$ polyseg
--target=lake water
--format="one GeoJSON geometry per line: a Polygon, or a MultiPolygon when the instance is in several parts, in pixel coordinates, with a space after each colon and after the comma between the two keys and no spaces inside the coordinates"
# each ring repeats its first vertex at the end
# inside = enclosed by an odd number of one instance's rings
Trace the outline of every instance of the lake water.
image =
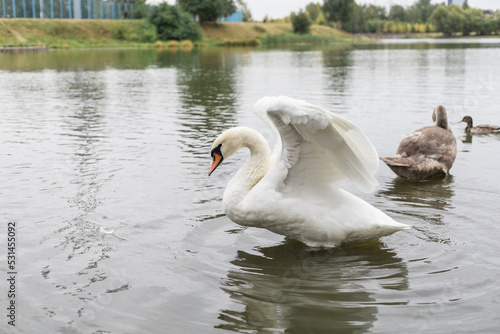
{"type": "Polygon", "coordinates": [[[6,323],[7,292],[1,284],[1,333],[225,333],[495,333],[500,325],[500,226],[499,135],[466,137],[461,119],[467,113],[478,123],[500,124],[500,39],[491,39],[392,41],[371,44],[270,50],[247,49],[139,50],[77,50],[30,54],[0,54],[0,153],[1,281],[9,278],[6,257],[7,222],[16,223],[17,248],[16,329],[6,323]],[[268,95],[288,95],[306,100],[352,120],[364,130],[382,156],[394,155],[400,140],[415,129],[431,124],[432,109],[439,104],[447,106],[450,123],[458,143],[458,156],[448,178],[414,183],[397,178],[382,162],[376,175],[380,185],[373,194],[363,194],[347,182],[345,188],[413,229],[370,242],[345,244],[335,249],[315,250],[262,229],[244,228],[233,223],[223,214],[221,199],[225,185],[247,157],[248,152],[240,152],[208,177],[211,143],[220,132],[232,126],[245,125],[258,129],[272,143],[272,134],[251,111],[256,99],[268,95]]]}

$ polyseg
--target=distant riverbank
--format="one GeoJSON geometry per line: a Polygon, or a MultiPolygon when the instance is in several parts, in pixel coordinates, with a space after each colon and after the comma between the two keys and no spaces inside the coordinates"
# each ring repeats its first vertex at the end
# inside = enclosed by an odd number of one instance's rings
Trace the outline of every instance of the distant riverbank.
{"type": "Polygon", "coordinates": [[[338,42],[352,42],[371,41],[381,39],[408,38],[438,38],[444,36],[440,33],[370,34],[359,34],[353,35],[331,27],[319,25],[311,25],[311,33],[304,35],[294,34],[291,23],[272,23],[252,22],[230,23],[207,23],[202,25],[203,33],[202,40],[193,42],[187,41],[156,41],[154,27],[141,20],[84,20],[52,19],[0,19],[0,52],[20,52],[64,48],[141,47],[159,47],[163,48],[174,47],[221,46],[265,46],[288,45],[323,45],[338,42]]]}
{"type": "Polygon", "coordinates": [[[293,34],[292,25],[285,23],[221,23],[217,24],[211,23],[203,24],[203,39],[192,44],[158,41],[151,38],[151,27],[140,20],[107,20],[13,19],[0,19],[0,47],[13,49],[26,50],[28,46],[32,48],[42,46],[54,48],[109,47],[151,47],[155,46],[164,47],[183,45],[206,46],[234,46],[247,45],[251,46],[283,44],[325,44],[333,42],[346,42],[359,41],[359,38],[344,32],[327,26],[313,25],[310,34],[304,35],[293,34]]]}

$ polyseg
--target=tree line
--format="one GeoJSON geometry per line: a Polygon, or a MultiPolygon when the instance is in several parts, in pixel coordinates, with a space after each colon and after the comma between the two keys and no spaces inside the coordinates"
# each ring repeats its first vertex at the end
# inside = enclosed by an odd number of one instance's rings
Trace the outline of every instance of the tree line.
{"type": "MultiPolygon", "coordinates": [[[[289,17],[276,21],[283,22],[291,22],[295,33],[308,33],[311,25],[316,24],[330,25],[352,33],[421,33],[437,31],[449,36],[459,33],[466,35],[474,34],[481,35],[500,34],[500,11],[494,12],[471,8],[465,3],[463,7],[457,5],[431,4],[431,0],[416,0],[411,6],[392,5],[388,12],[384,6],[362,4],[358,5],[355,0],[323,0],[323,3],[309,3],[305,8],[297,13],[292,13],[289,17]]],[[[201,23],[209,21],[213,22],[223,17],[231,15],[239,9],[243,11],[243,21],[252,21],[251,13],[244,0],[177,0],[176,5],[170,5],[165,2],[158,4],[151,9],[145,10],[138,6],[134,14],[135,18],[144,17],[155,27],[158,38],[165,40],[170,39],[181,40],[185,39],[196,40],[201,38],[202,30],[194,19],[201,23]]],[[[146,0],[131,0],[137,3],[144,3],[146,0]]]]}
{"type": "Polygon", "coordinates": [[[431,0],[418,0],[410,6],[392,5],[387,13],[386,7],[369,4],[358,5],[354,0],[325,0],[321,3],[311,3],[297,13],[293,13],[284,21],[291,21],[296,32],[307,33],[310,25],[314,23],[332,25],[352,33],[420,33],[437,31],[449,36],[458,33],[465,35],[475,34],[479,35],[500,34],[500,12],[484,11],[480,9],[470,8],[466,2],[462,7],[457,5],[431,4],[431,0]]]}

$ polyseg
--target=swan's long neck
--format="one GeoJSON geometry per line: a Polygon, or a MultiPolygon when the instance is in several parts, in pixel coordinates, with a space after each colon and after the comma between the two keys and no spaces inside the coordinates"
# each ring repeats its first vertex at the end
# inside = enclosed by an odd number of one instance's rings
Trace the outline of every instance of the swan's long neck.
{"type": "Polygon", "coordinates": [[[441,106],[436,107],[433,112],[433,120],[435,123],[435,125],[451,132],[452,132],[448,124],[447,115],[445,107],[441,106]]]}
{"type": "Polygon", "coordinates": [[[237,150],[244,147],[248,148],[250,151],[250,157],[246,163],[242,166],[229,183],[224,193],[224,202],[228,201],[231,202],[235,201],[238,202],[242,201],[248,192],[265,176],[269,169],[271,164],[271,152],[268,143],[260,133],[250,128],[241,127],[237,128],[238,132],[237,138],[235,138],[235,145],[237,145],[237,150]]]}

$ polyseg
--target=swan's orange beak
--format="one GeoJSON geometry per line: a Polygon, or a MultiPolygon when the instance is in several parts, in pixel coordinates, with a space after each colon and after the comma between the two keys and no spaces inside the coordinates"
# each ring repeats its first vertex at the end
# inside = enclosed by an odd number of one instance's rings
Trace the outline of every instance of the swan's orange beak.
{"type": "Polygon", "coordinates": [[[210,176],[212,173],[218,166],[223,160],[223,159],[222,155],[215,153],[213,153],[212,158],[212,162],[210,170],[208,174],[210,176]]]}

